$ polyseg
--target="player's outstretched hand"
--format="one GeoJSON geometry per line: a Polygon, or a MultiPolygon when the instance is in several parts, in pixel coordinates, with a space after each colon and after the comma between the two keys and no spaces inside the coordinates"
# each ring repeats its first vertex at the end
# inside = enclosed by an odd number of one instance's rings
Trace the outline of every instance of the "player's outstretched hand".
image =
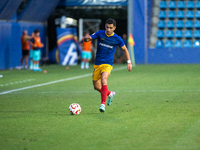
{"type": "Polygon", "coordinates": [[[128,71],[130,72],[132,69],[132,64],[130,63],[128,63],[127,66],[128,71]]]}

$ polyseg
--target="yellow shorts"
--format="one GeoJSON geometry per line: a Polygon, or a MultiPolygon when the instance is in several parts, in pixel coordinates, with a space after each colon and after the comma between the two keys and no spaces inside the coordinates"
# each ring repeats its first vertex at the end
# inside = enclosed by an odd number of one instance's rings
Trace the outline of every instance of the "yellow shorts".
{"type": "Polygon", "coordinates": [[[107,64],[102,64],[100,65],[94,65],[93,68],[94,69],[93,72],[93,81],[97,81],[97,80],[101,79],[101,74],[104,72],[108,72],[110,76],[111,71],[113,68],[111,65],[107,64]]]}

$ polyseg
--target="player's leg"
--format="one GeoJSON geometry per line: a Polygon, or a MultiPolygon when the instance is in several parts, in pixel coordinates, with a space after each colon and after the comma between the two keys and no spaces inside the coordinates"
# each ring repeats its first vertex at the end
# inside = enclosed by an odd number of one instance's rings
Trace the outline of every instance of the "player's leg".
{"type": "Polygon", "coordinates": [[[89,69],[89,59],[86,59],[85,64],[85,68],[88,69],[89,69]]]}
{"type": "MultiPolygon", "coordinates": [[[[101,93],[102,86],[101,79],[97,80],[99,81],[93,81],[93,85],[95,90],[99,91],[101,93]]],[[[109,96],[111,93],[112,92],[108,90],[107,96],[109,96]]]]}
{"type": "Polygon", "coordinates": [[[25,69],[28,69],[28,64],[29,54],[29,50],[26,50],[25,53],[25,69]]]}
{"type": "Polygon", "coordinates": [[[36,62],[37,64],[36,60],[37,62],[37,55],[35,50],[31,51],[33,52],[33,59],[32,57],[33,61],[33,71],[37,71],[37,67],[36,62]]]}
{"type": "Polygon", "coordinates": [[[101,94],[101,102],[100,109],[99,107],[100,112],[104,112],[105,110],[105,105],[108,94],[109,96],[111,92],[108,90],[107,83],[108,78],[112,69],[112,66],[108,65],[94,65],[93,70],[94,68],[93,75],[93,83],[94,89],[100,92],[101,94]]]}
{"type": "Polygon", "coordinates": [[[38,50],[38,62],[37,60],[38,71],[42,71],[43,70],[39,67],[39,63],[41,59],[41,52],[42,51],[38,50]]]}
{"type": "Polygon", "coordinates": [[[108,78],[110,75],[112,68],[112,66],[108,65],[106,67],[105,65],[104,73],[103,71],[101,79],[102,85],[101,93],[104,92],[102,96],[102,103],[104,104],[106,103],[106,99],[108,95],[108,101],[107,105],[110,106],[114,97],[115,93],[115,92],[112,91],[112,92],[108,90],[107,82],[108,78]]]}
{"type": "Polygon", "coordinates": [[[33,50],[30,50],[30,68],[28,69],[32,70],[33,68],[33,50]]]}
{"type": "Polygon", "coordinates": [[[28,63],[29,55],[26,55],[25,58],[25,69],[28,69],[28,63]]]}
{"type": "Polygon", "coordinates": [[[42,71],[42,70],[39,66],[39,61],[37,61],[37,71],[42,71]]]}
{"type": "MultiPolygon", "coordinates": [[[[93,80],[93,85],[95,90],[99,91],[101,93],[102,86],[101,83],[101,79],[100,79],[96,81],[93,80]]],[[[102,100],[102,93],[101,95],[101,102],[100,109],[99,107],[100,112],[105,112],[105,102],[103,105],[102,100]]]]}
{"type": "Polygon", "coordinates": [[[102,87],[101,90],[101,102],[100,109],[99,107],[100,112],[104,112],[105,110],[105,105],[107,97],[108,91],[109,91],[107,86],[107,82],[109,75],[109,73],[107,72],[103,72],[101,76],[101,83],[102,87]]]}
{"type": "Polygon", "coordinates": [[[35,62],[33,57],[33,71],[34,71],[38,70],[36,68],[36,60],[35,62]]]}
{"type": "Polygon", "coordinates": [[[87,56],[85,65],[86,69],[89,69],[89,62],[91,58],[91,52],[87,52],[87,56]]]}
{"type": "Polygon", "coordinates": [[[21,65],[19,68],[19,69],[23,69],[23,65],[25,57],[26,53],[25,55],[25,50],[22,50],[22,57],[20,61],[21,65]]]}
{"type": "MultiPolygon", "coordinates": [[[[101,86],[102,88],[101,81],[101,67],[98,65],[94,65],[93,70],[94,68],[93,73],[93,83],[94,89],[100,92],[101,94],[101,86]]],[[[99,112],[104,112],[105,110],[105,105],[101,104],[99,110],[101,111],[99,112]]]]}
{"type": "Polygon", "coordinates": [[[25,56],[23,55],[20,61],[21,64],[21,68],[23,68],[23,63],[25,56]]]}
{"type": "Polygon", "coordinates": [[[84,69],[85,62],[86,60],[82,58],[81,65],[81,69],[84,69]]]}
{"type": "Polygon", "coordinates": [[[107,97],[109,90],[108,89],[107,82],[109,75],[109,73],[108,72],[104,72],[102,73],[101,82],[102,86],[101,93],[101,104],[104,104],[105,105],[107,97]]]}
{"type": "Polygon", "coordinates": [[[82,58],[81,65],[81,69],[84,69],[86,58],[86,52],[84,51],[82,51],[82,58]]]}
{"type": "Polygon", "coordinates": [[[40,54],[40,50],[34,50],[33,53],[34,51],[33,56],[33,71],[41,71],[43,70],[39,68],[39,64],[40,56],[41,52],[40,54]]]}
{"type": "Polygon", "coordinates": [[[95,90],[99,91],[101,94],[101,86],[102,88],[101,83],[101,79],[100,79],[96,81],[93,80],[93,85],[95,90]]]}
{"type": "Polygon", "coordinates": [[[93,83],[94,89],[100,92],[101,94],[101,67],[98,65],[94,65],[93,68],[93,83]]]}
{"type": "Polygon", "coordinates": [[[41,54],[40,50],[38,50],[34,53],[36,53],[35,62],[36,60],[36,71],[42,71],[41,67],[40,69],[39,66],[39,62],[41,58],[41,54]]]}

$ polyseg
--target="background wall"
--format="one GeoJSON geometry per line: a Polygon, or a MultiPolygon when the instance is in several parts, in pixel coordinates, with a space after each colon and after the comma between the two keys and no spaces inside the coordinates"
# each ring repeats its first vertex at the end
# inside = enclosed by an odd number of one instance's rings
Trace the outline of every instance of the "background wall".
{"type": "Polygon", "coordinates": [[[7,22],[0,22],[0,69],[6,69],[15,67],[20,65],[20,59],[22,56],[21,48],[21,44],[20,40],[22,33],[23,30],[27,30],[30,35],[37,27],[40,30],[41,34],[41,40],[43,44],[44,42],[44,48],[41,49],[43,57],[44,56],[46,55],[46,28],[44,24],[36,23],[31,23],[7,22]]]}
{"type": "Polygon", "coordinates": [[[20,40],[22,33],[23,30],[27,30],[30,35],[37,27],[40,31],[40,35],[42,43],[44,43],[44,48],[41,49],[43,57],[44,56],[46,56],[46,39],[47,35],[45,23],[48,18],[55,8],[59,2],[59,0],[1,0],[0,5],[0,69],[7,69],[15,67],[20,65],[20,58],[22,57],[21,46],[20,40]]]}

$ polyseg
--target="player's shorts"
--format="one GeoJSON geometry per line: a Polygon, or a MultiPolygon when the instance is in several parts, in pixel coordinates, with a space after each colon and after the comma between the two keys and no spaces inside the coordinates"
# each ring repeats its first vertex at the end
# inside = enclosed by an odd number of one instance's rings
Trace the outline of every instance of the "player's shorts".
{"type": "Polygon", "coordinates": [[[30,56],[28,57],[33,58],[33,52],[35,51],[31,50],[30,51],[30,56]]]}
{"type": "Polygon", "coordinates": [[[82,51],[82,58],[85,59],[91,59],[92,57],[91,52],[86,51],[82,51]]]}
{"type": "Polygon", "coordinates": [[[102,64],[100,65],[94,65],[93,68],[94,69],[93,72],[93,81],[97,81],[97,80],[101,79],[101,76],[103,72],[108,72],[110,76],[111,71],[113,68],[111,65],[107,64],[102,64]]]}
{"type": "Polygon", "coordinates": [[[22,56],[28,56],[29,54],[29,50],[22,50],[22,56]]]}
{"type": "Polygon", "coordinates": [[[40,56],[41,54],[40,50],[33,50],[33,61],[39,61],[40,60],[40,56]]]}

